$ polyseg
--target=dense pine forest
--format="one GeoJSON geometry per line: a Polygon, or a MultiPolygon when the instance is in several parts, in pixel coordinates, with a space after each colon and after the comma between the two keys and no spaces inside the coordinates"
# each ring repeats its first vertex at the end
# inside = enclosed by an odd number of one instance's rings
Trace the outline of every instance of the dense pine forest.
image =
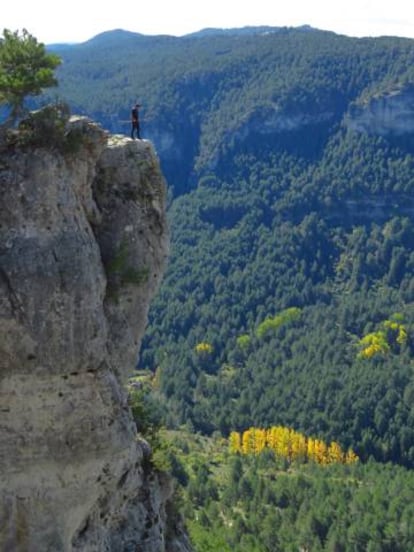
{"type": "Polygon", "coordinates": [[[64,61],[58,71],[59,87],[46,99],[63,98],[75,112],[92,116],[113,132],[129,133],[129,106],[138,99],[142,105],[142,135],[155,143],[168,184],[171,249],[168,270],[149,314],[149,322],[137,369],[144,390],[140,412],[169,429],[167,463],[177,476],[196,551],[271,551],[275,550],[400,551],[414,550],[414,536],[408,520],[413,519],[414,405],[414,41],[390,37],[355,39],[305,27],[297,29],[263,28],[201,33],[181,38],[144,36],[114,30],[80,45],[55,48],[64,61]],[[255,428],[285,427],[306,437],[354,451],[358,461],[348,464],[295,463],[269,449],[243,454],[228,447],[229,435],[255,428]]]}

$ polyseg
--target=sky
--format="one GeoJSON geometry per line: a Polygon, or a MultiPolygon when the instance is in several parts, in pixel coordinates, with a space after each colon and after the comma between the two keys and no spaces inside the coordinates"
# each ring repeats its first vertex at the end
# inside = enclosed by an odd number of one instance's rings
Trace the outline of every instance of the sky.
{"type": "Polygon", "coordinates": [[[200,2],[196,0],[147,0],[143,2],[128,0],[121,0],[96,2],[85,0],[60,1],[56,0],[10,0],[1,12],[1,32],[5,28],[13,31],[25,29],[39,41],[47,44],[65,42],[75,43],[85,41],[104,31],[122,29],[149,35],[165,34],[179,36],[209,27],[226,28],[263,25],[276,26],[296,26],[307,24],[317,28],[356,37],[389,35],[414,38],[414,3],[410,0],[207,0],[200,2]]]}

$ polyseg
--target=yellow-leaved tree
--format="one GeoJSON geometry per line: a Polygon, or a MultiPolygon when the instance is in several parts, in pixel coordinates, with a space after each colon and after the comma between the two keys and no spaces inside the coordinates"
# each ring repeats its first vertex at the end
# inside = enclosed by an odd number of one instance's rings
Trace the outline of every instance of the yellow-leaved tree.
{"type": "Polygon", "coordinates": [[[240,434],[237,432],[231,432],[229,438],[229,451],[232,453],[240,453],[245,455],[252,454],[260,454],[263,450],[268,449],[272,450],[276,456],[288,460],[288,462],[296,462],[300,463],[311,462],[317,463],[323,465],[339,463],[342,464],[350,464],[358,461],[358,457],[351,448],[345,453],[339,444],[334,441],[328,444],[317,438],[307,437],[291,428],[280,426],[274,426],[267,429],[251,427],[240,434]]]}
{"type": "Polygon", "coordinates": [[[403,323],[403,316],[399,313],[395,313],[388,319],[382,322],[379,329],[366,335],[358,341],[357,345],[359,349],[358,358],[365,359],[370,359],[374,357],[386,356],[390,353],[398,354],[402,348],[406,345],[408,338],[408,331],[406,327],[403,323]]]}
{"type": "Polygon", "coordinates": [[[207,356],[213,353],[213,347],[210,343],[204,342],[199,342],[195,347],[195,351],[198,355],[203,356],[207,356]]]}
{"type": "Polygon", "coordinates": [[[301,309],[297,307],[291,307],[284,310],[275,316],[266,318],[261,324],[257,327],[256,334],[258,338],[262,338],[269,333],[276,330],[282,326],[295,321],[299,319],[301,315],[301,309]]]}

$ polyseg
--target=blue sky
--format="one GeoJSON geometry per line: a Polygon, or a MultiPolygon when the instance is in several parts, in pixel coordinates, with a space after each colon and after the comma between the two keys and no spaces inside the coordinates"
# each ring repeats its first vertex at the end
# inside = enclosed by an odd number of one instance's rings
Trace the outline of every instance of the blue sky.
{"type": "Polygon", "coordinates": [[[371,36],[390,35],[414,38],[414,3],[409,0],[252,0],[205,0],[201,2],[194,0],[147,0],[143,2],[127,0],[105,1],[99,3],[77,0],[65,3],[51,0],[11,0],[1,12],[1,29],[20,30],[25,28],[41,42],[48,44],[56,42],[83,42],[101,32],[118,28],[145,34],[167,34],[179,36],[208,27],[230,28],[251,25],[291,26],[309,24],[318,28],[352,36],[371,36]]]}

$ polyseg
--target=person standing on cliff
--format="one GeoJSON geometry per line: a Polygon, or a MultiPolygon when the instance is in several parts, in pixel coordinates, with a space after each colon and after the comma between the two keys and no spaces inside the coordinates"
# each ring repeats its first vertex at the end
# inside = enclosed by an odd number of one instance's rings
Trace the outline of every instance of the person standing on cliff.
{"type": "Polygon", "coordinates": [[[131,138],[135,140],[135,135],[136,133],[136,138],[141,139],[140,134],[139,110],[141,106],[141,105],[137,103],[132,107],[131,114],[131,122],[132,126],[131,131],[131,138]]]}

